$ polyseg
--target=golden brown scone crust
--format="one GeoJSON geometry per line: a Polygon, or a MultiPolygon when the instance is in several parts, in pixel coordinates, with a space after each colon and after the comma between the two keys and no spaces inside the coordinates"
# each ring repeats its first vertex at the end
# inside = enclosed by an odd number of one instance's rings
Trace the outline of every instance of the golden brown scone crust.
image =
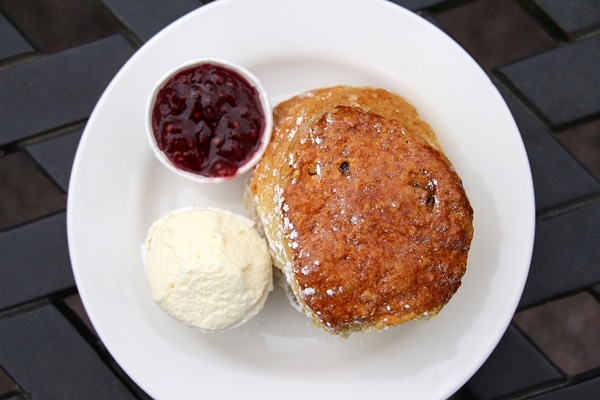
{"type": "Polygon", "coordinates": [[[355,331],[381,329],[420,317],[436,314],[450,299],[460,286],[473,233],[473,212],[459,176],[443,153],[430,127],[420,119],[414,107],[400,97],[382,89],[340,86],[312,91],[283,102],[275,108],[275,121],[272,142],[251,178],[249,185],[250,200],[267,236],[276,266],[282,269],[293,292],[311,321],[332,333],[346,335],[355,331]]]}

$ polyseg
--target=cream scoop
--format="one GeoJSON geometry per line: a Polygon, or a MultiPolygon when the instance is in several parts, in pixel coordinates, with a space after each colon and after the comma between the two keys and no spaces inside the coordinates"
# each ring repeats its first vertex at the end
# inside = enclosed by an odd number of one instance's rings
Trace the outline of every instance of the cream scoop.
{"type": "Polygon", "coordinates": [[[256,230],[252,221],[227,211],[214,209],[189,208],[171,212],[154,222],[150,228],[144,247],[146,275],[152,297],[161,309],[180,322],[203,331],[224,331],[241,325],[257,314],[263,307],[272,287],[272,265],[267,242],[256,230]]]}

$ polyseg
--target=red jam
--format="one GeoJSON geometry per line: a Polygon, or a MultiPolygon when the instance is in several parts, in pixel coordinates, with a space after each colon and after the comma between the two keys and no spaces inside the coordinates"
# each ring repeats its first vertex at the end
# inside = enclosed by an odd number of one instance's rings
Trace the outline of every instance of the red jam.
{"type": "Polygon", "coordinates": [[[158,146],[172,163],[181,169],[209,177],[231,177],[259,149],[265,124],[265,116],[257,90],[236,72],[224,67],[212,64],[202,64],[179,72],[166,82],[158,92],[152,115],[152,127],[158,146]]]}

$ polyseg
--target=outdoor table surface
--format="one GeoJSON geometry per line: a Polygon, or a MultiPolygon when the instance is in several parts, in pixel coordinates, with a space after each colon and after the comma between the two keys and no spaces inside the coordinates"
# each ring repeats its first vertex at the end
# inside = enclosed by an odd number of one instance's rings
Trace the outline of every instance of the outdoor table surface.
{"type": "MultiPolygon", "coordinates": [[[[150,398],[115,362],[90,323],[75,285],[68,249],[66,227],[66,204],[69,178],[76,149],[91,112],[109,82],[129,58],[156,33],[181,16],[207,3],[199,0],[158,0],[143,2],[131,0],[0,0],[0,399],[143,399],[150,398]]],[[[516,121],[529,158],[535,191],[536,221],[534,249],[526,287],[510,326],[488,360],[451,399],[600,399],[600,0],[393,0],[436,25],[459,43],[482,67],[503,96],[516,121]]]]}

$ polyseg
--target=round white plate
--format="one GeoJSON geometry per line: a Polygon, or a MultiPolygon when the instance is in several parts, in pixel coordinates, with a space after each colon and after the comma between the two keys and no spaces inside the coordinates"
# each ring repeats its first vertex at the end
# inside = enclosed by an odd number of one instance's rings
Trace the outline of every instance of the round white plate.
{"type": "Polygon", "coordinates": [[[140,49],[126,64],[105,91],[87,124],[74,164],[68,200],[68,236],[73,268],[80,295],[99,336],[118,363],[144,390],[157,399],[222,398],[237,396],[248,398],[370,398],[373,393],[423,399],[445,399],[468,380],[491,353],[507,327],[521,295],[530,262],[534,230],[534,203],[530,170],[518,130],[502,98],[483,71],[457,44],[423,18],[387,1],[373,0],[218,0],[174,22],[140,49]],[[144,133],[144,106],[155,81],[175,65],[189,59],[207,56],[225,58],[243,65],[259,77],[275,103],[301,91],[338,84],[383,86],[408,98],[437,132],[440,142],[461,176],[475,211],[475,234],[462,287],[437,318],[426,322],[413,322],[378,333],[356,334],[343,340],[311,326],[305,317],[294,310],[279,288],[271,295],[264,310],[245,326],[221,335],[203,335],[181,325],[158,309],[147,290],[139,249],[152,222],[169,210],[194,205],[223,207],[243,214],[243,178],[221,185],[193,184],[164,169],[153,156],[144,133]]]}

